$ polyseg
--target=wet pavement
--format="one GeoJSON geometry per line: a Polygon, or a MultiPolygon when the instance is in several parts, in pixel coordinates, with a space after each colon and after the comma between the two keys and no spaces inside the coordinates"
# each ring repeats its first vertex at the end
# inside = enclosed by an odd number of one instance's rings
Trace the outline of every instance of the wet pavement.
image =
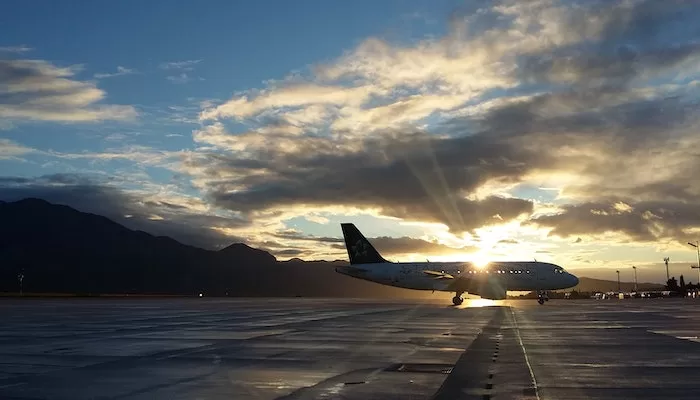
{"type": "Polygon", "coordinates": [[[553,300],[541,307],[533,300],[505,302],[467,301],[459,308],[440,302],[383,301],[332,299],[0,299],[0,399],[484,399],[700,399],[700,301],[673,299],[584,300],[553,300]]]}

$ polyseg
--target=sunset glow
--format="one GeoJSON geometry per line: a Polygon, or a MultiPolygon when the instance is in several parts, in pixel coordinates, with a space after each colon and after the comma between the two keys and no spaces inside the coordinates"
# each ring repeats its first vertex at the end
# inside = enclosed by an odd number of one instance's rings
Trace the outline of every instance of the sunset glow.
{"type": "Polygon", "coordinates": [[[4,20],[0,62],[0,201],[36,197],[104,216],[130,228],[168,237],[198,247],[217,250],[238,241],[273,254],[278,259],[348,259],[340,240],[342,222],[354,222],[388,259],[472,261],[481,267],[489,261],[539,260],[557,263],[590,276],[611,279],[620,267],[628,280],[635,264],[640,280],[666,281],[663,257],[671,257],[671,275],[687,274],[696,254],[685,244],[700,232],[699,130],[700,56],[696,27],[700,12],[691,2],[601,2],[550,0],[545,1],[443,2],[311,3],[283,9],[216,0],[214,5],[179,4],[166,19],[158,7],[115,1],[96,8],[74,3],[61,4],[61,20],[48,9],[16,1],[3,7],[4,20]],[[109,18],[114,15],[130,15],[129,30],[109,18]],[[230,19],[244,14],[246,23],[230,19]]]}

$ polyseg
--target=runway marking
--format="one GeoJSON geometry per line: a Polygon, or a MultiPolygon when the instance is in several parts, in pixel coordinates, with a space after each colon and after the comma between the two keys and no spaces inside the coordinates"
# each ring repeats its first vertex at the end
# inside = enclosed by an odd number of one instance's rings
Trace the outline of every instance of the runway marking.
{"type": "Polygon", "coordinates": [[[451,372],[430,400],[449,400],[472,398],[489,399],[491,395],[494,366],[498,357],[497,353],[502,335],[500,331],[502,322],[506,311],[499,307],[495,312],[490,321],[485,324],[477,336],[456,362],[451,372]]]}
{"type": "Polygon", "coordinates": [[[532,382],[534,386],[534,394],[538,400],[540,400],[537,381],[534,372],[530,363],[528,355],[525,347],[521,337],[519,328],[515,314],[511,307],[510,310],[515,328],[516,333],[518,338],[519,344],[523,352],[526,364],[528,368],[532,382]]]}

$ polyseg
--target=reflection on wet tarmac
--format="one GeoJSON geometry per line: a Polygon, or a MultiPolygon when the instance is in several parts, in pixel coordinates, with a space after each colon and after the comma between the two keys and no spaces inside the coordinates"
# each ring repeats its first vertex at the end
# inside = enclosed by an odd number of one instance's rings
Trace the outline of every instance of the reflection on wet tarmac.
{"type": "Polygon", "coordinates": [[[656,398],[693,399],[699,398],[700,344],[696,341],[700,326],[700,309],[694,301],[655,299],[634,301],[552,300],[542,307],[533,301],[495,301],[469,298],[458,308],[442,301],[424,302],[330,299],[205,299],[4,300],[0,309],[3,326],[0,337],[0,398],[25,399],[51,398],[56,399],[304,399],[327,398],[360,399],[427,398],[459,392],[474,398],[535,398],[597,399],[604,398],[656,398]],[[537,383],[536,389],[526,364],[525,351],[537,383]]]}

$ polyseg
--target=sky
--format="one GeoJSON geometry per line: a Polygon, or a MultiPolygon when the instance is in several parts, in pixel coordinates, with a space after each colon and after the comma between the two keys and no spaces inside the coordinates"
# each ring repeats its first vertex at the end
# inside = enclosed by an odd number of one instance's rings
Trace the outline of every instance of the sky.
{"type": "Polygon", "coordinates": [[[695,249],[686,242],[700,240],[700,125],[698,107],[700,76],[700,5],[691,2],[646,0],[604,1],[366,1],[344,2],[310,1],[285,2],[175,1],[63,2],[37,1],[0,3],[0,201],[36,197],[106,216],[126,226],[213,250],[239,241],[269,251],[279,259],[347,259],[339,223],[353,221],[387,258],[396,261],[498,261],[533,260],[554,262],[579,275],[607,279],[633,280],[634,265],[640,282],[665,282],[664,257],[670,257],[670,275],[697,282],[695,249]]]}

